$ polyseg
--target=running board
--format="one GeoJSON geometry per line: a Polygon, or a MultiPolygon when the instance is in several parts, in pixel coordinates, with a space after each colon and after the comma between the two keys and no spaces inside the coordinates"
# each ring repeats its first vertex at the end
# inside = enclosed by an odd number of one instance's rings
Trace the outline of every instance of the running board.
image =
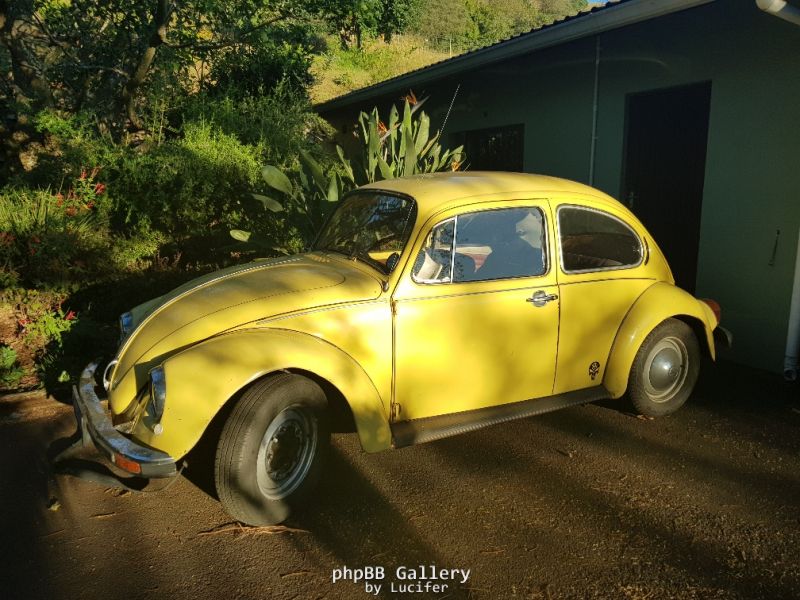
{"type": "Polygon", "coordinates": [[[462,412],[393,423],[391,427],[394,448],[398,448],[431,441],[476,430],[488,426],[542,414],[569,407],[607,399],[611,396],[603,386],[599,386],[542,398],[517,402],[462,412]]]}

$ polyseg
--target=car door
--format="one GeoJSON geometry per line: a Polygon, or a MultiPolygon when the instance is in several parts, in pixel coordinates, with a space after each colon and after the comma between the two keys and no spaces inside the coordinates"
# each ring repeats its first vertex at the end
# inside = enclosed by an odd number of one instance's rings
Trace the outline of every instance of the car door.
{"type": "Polygon", "coordinates": [[[428,221],[415,245],[408,264],[393,297],[394,329],[394,421],[403,421],[460,412],[551,395],[554,376],[558,333],[559,306],[552,252],[553,231],[546,200],[476,204],[467,211],[444,213],[428,221]]]}
{"type": "Polygon", "coordinates": [[[611,348],[621,323],[635,301],[654,281],[646,266],[646,247],[642,241],[642,232],[637,232],[622,213],[615,213],[608,207],[596,207],[568,200],[552,202],[556,222],[559,267],[558,273],[561,320],[556,379],[553,392],[557,394],[601,385],[611,348]]]}

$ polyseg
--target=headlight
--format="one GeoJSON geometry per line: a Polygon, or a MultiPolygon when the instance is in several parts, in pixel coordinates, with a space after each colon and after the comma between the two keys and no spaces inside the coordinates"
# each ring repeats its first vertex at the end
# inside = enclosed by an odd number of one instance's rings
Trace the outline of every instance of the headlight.
{"type": "Polygon", "coordinates": [[[121,340],[124,340],[131,332],[133,328],[133,316],[131,312],[126,312],[121,315],[119,319],[121,335],[121,340]]]}
{"type": "Polygon", "coordinates": [[[164,412],[166,397],[166,384],[163,367],[155,367],[150,372],[150,390],[149,411],[155,424],[153,431],[157,434],[161,433],[162,429],[160,422],[164,412]]]}

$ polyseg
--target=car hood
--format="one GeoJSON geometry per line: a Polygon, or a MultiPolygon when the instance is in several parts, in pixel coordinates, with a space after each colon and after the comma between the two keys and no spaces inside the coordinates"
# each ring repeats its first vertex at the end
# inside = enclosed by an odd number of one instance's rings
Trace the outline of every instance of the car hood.
{"type": "Polygon", "coordinates": [[[376,276],[371,276],[350,262],[330,258],[318,253],[254,262],[215,272],[189,282],[167,294],[133,309],[134,321],[133,330],[124,341],[117,355],[118,362],[112,375],[111,399],[117,410],[123,395],[125,407],[133,400],[137,390],[146,382],[149,370],[175,352],[225,331],[260,320],[329,305],[374,299],[381,293],[381,280],[376,276]]]}

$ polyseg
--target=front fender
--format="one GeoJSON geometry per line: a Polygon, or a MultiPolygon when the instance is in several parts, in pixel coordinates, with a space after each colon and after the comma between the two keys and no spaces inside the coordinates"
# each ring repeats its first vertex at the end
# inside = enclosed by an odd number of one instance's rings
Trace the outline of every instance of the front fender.
{"type": "Polygon", "coordinates": [[[716,320],[712,311],[707,305],[680,288],[664,282],[658,282],[649,287],[636,301],[621,324],[613,344],[603,383],[613,398],[618,398],[625,393],[633,360],[643,341],[658,324],[671,317],[692,319],[702,325],[705,335],[705,341],[712,359],[715,355],[713,330],[716,325],[716,320]]]}
{"type": "Polygon", "coordinates": [[[166,385],[165,409],[161,420],[162,432],[157,436],[148,425],[147,417],[142,418],[133,433],[138,440],[175,458],[182,457],[198,442],[209,423],[226,402],[247,385],[269,373],[292,369],[303,369],[324,378],[340,390],[350,405],[362,446],[367,453],[383,450],[391,447],[391,434],[388,422],[388,412],[371,380],[355,360],[340,349],[321,339],[304,333],[281,329],[248,329],[217,336],[170,357],[163,363],[166,385]]]}

